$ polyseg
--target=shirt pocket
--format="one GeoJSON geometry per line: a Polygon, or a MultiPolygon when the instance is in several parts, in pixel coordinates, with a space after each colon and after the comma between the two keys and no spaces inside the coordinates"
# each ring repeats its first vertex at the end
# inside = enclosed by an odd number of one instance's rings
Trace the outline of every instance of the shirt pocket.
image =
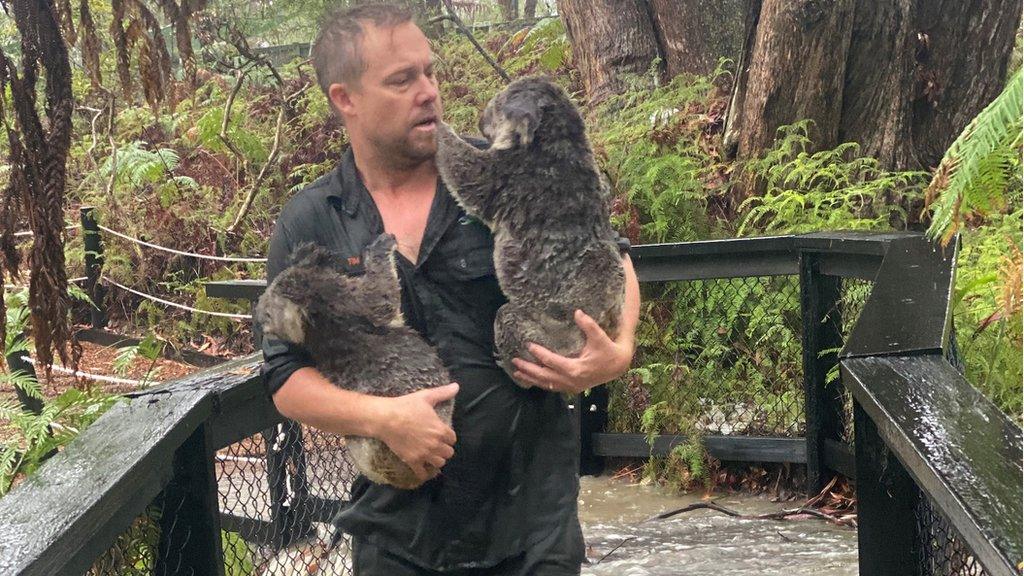
{"type": "Polygon", "coordinates": [[[436,281],[447,282],[464,282],[494,278],[495,270],[493,259],[494,245],[490,230],[482,223],[468,216],[462,216],[447,232],[438,249],[436,265],[431,267],[432,275],[436,281]]]}

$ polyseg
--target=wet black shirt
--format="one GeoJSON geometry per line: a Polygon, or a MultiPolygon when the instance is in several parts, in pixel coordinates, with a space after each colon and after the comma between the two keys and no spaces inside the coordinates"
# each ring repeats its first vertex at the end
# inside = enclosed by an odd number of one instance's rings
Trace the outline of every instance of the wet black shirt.
{"type": "MultiPolygon", "coordinates": [[[[405,321],[434,345],[459,389],[452,423],[458,438],[453,455],[439,477],[410,492],[372,483],[360,475],[352,486],[352,505],[336,520],[342,529],[422,566],[436,570],[493,565],[540,540],[569,515],[576,516],[578,454],[566,404],[561,394],[517,387],[495,363],[493,351],[493,321],[497,310],[505,301],[494,273],[492,236],[486,226],[466,215],[440,183],[429,214],[418,263],[397,256],[405,321]]],[[[287,256],[298,243],[312,241],[336,251],[349,263],[350,273],[360,273],[358,259],[365,246],[383,232],[383,222],[372,199],[359,178],[350,150],[339,167],[288,201],[277,222],[269,250],[268,281],[287,265],[287,256]]],[[[271,392],[276,391],[296,369],[314,364],[303,350],[272,339],[264,340],[264,376],[271,392]]]]}

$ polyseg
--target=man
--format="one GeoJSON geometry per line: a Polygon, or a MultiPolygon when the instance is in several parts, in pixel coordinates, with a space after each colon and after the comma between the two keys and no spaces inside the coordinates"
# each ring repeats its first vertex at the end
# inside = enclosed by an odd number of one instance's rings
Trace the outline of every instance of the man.
{"type": "Polygon", "coordinates": [[[623,374],[632,359],[639,304],[638,286],[628,255],[624,259],[628,281],[621,335],[613,342],[592,319],[578,311],[576,319],[588,341],[578,358],[565,358],[537,346],[532,350],[540,364],[515,360],[520,378],[534,385],[528,390],[515,385],[494,362],[492,321],[504,299],[493,273],[493,241],[487,228],[461,210],[440,182],[434,162],[436,125],[442,112],[429,42],[404,9],[373,3],[328,16],[313,47],[312,58],[320,86],[345,125],[351,145],[338,168],[289,200],[277,221],[269,253],[268,280],[281,271],[295,245],[311,240],[338,252],[358,274],[361,250],[381,232],[394,234],[398,242],[397,266],[402,287],[402,308],[405,319],[434,345],[456,383],[395,398],[372,397],[335,387],[322,377],[302,350],[268,338],[264,344],[264,374],[278,410],[287,417],[333,433],[374,437],[383,441],[426,482],[419,490],[403,491],[357,478],[352,489],[352,505],[336,519],[340,528],[353,536],[353,562],[356,575],[395,576],[450,573],[535,576],[579,574],[584,554],[576,507],[578,455],[563,393],[577,393],[623,374]],[[433,405],[455,396],[454,430],[443,424],[433,411],[433,405]]]}

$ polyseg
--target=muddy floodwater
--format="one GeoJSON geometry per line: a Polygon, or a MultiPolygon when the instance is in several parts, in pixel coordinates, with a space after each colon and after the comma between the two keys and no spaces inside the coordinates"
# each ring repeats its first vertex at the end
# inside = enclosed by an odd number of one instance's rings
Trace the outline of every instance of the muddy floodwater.
{"type": "MultiPolygon", "coordinates": [[[[817,519],[773,521],[736,519],[711,510],[696,510],[665,520],[642,521],[654,515],[701,501],[703,495],[672,496],[656,487],[638,485],[608,478],[583,477],[581,481],[580,514],[590,564],[583,567],[583,576],[605,576],[808,575],[857,576],[857,539],[855,530],[832,525],[817,519]]],[[[773,503],[766,498],[747,495],[723,494],[714,496],[715,502],[744,514],[758,514],[796,507],[798,503],[773,503]]]]}

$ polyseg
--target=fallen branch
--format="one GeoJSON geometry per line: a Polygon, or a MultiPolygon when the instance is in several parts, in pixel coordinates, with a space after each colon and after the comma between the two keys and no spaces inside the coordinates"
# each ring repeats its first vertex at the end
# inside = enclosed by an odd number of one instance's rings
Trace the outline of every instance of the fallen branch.
{"type": "Polygon", "coordinates": [[[479,43],[475,38],[472,33],[463,23],[456,13],[451,4],[450,0],[442,0],[449,14],[438,16],[430,20],[430,24],[444,20],[448,20],[454,23],[461,33],[466,36],[476,49],[487,61],[491,66],[506,82],[510,83],[511,79],[507,73],[490,55],[479,43]]]}
{"type": "Polygon", "coordinates": [[[838,525],[856,527],[855,522],[849,519],[835,517],[814,508],[803,506],[791,509],[785,509],[777,512],[755,515],[746,515],[720,505],[712,501],[696,503],[674,510],[660,514],[643,521],[642,523],[650,521],[667,519],[680,514],[696,510],[707,509],[722,513],[734,518],[764,520],[783,520],[792,516],[807,515],[822,519],[838,525]]]}

